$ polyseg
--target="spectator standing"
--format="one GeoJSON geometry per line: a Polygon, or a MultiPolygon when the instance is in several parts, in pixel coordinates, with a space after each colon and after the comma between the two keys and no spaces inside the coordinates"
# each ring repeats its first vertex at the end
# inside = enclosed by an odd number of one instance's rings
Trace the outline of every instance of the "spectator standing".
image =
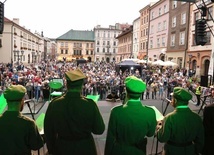
{"type": "Polygon", "coordinates": [[[150,99],[150,93],[151,87],[147,82],[146,93],[146,99],[150,99]]]}
{"type": "Polygon", "coordinates": [[[201,87],[199,82],[197,82],[196,87],[195,93],[197,98],[197,102],[196,106],[199,106],[201,102],[200,101],[201,99],[202,87],[201,87]]]}
{"type": "Polygon", "coordinates": [[[33,97],[33,84],[32,80],[29,80],[26,84],[26,86],[25,86],[27,90],[27,94],[29,99],[32,99],[33,97]]]}
{"type": "Polygon", "coordinates": [[[153,81],[151,84],[152,98],[152,99],[156,99],[157,94],[158,84],[157,85],[156,81],[153,81]]]}

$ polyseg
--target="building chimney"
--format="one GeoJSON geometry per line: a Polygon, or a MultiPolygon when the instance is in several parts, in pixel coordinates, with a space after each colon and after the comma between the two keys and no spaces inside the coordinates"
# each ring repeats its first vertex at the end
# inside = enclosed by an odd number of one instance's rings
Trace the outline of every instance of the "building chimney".
{"type": "Polygon", "coordinates": [[[13,22],[17,24],[18,26],[19,24],[19,18],[13,18],[13,22]]]}

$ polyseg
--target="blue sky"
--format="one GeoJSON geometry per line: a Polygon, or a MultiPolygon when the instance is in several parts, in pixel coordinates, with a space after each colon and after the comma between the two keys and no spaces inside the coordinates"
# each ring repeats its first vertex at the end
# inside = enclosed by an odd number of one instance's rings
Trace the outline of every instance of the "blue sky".
{"type": "MultiPolygon", "coordinates": [[[[158,1],[156,0],[89,0],[76,0],[78,1],[70,0],[62,0],[58,1],[50,0],[6,0],[5,5],[5,17],[6,17],[12,20],[14,18],[19,18],[20,26],[24,26],[32,32],[38,31],[39,32],[43,31],[45,37],[56,38],[62,35],[71,29],[78,30],[92,30],[96,25],[100,25],[103,27],[107,27],[116,23],[127,23],[132,24],[133,20],[134,20],[140,16],[139,10],[151,2],[158,1]]],[[[1,1],[4,2],[4,0],[1,1]]]]}

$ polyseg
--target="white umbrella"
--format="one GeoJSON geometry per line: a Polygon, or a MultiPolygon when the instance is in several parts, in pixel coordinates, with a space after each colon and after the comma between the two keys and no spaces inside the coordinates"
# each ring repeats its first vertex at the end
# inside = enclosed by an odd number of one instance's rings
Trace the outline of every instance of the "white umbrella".
{"type": "Polygon", "coordinates": [[[165,63],[161,60],[156,60],[158,61],[152,62],[152,65],[163,66],[164,64],[165,63]]]}
{"type": "Polygon", "coordinates": [[[140,60],[138,59],[133,59],[129,58],[131,59],[128,58],[126,59],[121,60],[124,61],[131,61],[129,60],[136,62],[140,60]]]}
{"type": "Polygon", "coordinates": [[[137,63],[146,63],[151,64],[153,62],[149,60],[138,60],[137,63]]]}
{"type": "Polygon", "coordinates": [[[146,60],[138,60],[137,63],[146,63],[146,60]]]}
{"type": "Polygon", "coordinates": [[[178,66],[178,64],[171,61],[167,61],[163,63],[163,66],[167,66],[176,67],[178,66]]]}

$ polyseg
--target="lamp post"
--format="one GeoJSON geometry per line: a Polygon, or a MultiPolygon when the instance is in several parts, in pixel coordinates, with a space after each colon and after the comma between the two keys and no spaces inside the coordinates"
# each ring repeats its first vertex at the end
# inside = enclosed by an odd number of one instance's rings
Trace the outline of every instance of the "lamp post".
{"type": "Polygon", "coordinates": [[[39,62],[39,51],[36,51],[37,55],[36,56],[36,60],[38,64],[39,62]]]}
{"type": "Polygon", "coordinates": [[[21,60],[22,62],[23,58],[22,60],[24,53],[24,51],[23,50],[19,51],[20,50],[16,50],[12,51],[14,52],[14,60],[15,62],[17,57],[17,65],[19,65],[19,61],[21,60]]]}
{"type": "Polygon", "coordinates": [[[188,74],[190,78],[190,69],[192,56],[190,53],[189,58],[189,69],[188,74]]]}

